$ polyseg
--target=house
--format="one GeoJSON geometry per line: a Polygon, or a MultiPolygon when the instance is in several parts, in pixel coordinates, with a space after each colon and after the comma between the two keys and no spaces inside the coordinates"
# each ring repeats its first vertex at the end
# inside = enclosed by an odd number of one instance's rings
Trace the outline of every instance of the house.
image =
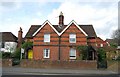
{"type": "Polygon", "coordinates": [[[100,47],[104,47],[109,46],[109,43],[105,41],[99,37],[96,38],[97,44],[95,45],[99,48],[100,47]]]}
{"type": "Polygon", "coordinates": [[[17,46],[17,39],[18,39],[15,35],[10,32],[0,32],[1,39],[2,39],[0,43],[0,51],[5,52],[14,52],[17,46]]]}
{"type": "MultiPolygon", "coordinates": [[[[88,59],[91,60],[95,60],[97,58],[96,45],[98,41],[98,38],[95,31],[93,27],[93,25],[80,25],[78,24],[73,20],[67,25],[64,24],[64,16],[62,12],[61,12],[59,16],[59,24],[57,25],[53,25],[47,20],[41,25],[32,25],[25,36],[25,41],[29,41],[33,42],[33,59],[36,60],[63,60],[61,61],[68,60],[75,60],[79,58],[81,53],[76,49],[79,46],[89,46],[88,53],[88,59]]],[[[103,46],[104,46],[104,42],[101,42],[100,43],[102,47],[103,46]],[[102,44],[103,43],[103,45],[102,44]]]]}

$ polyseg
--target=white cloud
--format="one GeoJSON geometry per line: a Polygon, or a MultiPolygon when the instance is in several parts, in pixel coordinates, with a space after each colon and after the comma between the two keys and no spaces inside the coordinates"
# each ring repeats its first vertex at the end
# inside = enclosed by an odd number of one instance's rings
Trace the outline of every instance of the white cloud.
{"type": "Polygon", "coordinates": [[[17,2],[13,1],[15,2],[1,2],[0,5],[0,13],[1,11],[4,15],[4,12],[7,12],[16,10],[20,8],[21,6],[21,2],[17,2]]]}
{"type": "Polygon", "coordinates": [[[109,6],[106,5],[103,9],[103,7],[101,8],[97,8],[101,6],[102,6],[103,2],[102,4],[97,3],[96,2],[96,6],[94,5],[89,4],[91,3],[83,5],[82,3],[75,3],[67,2],[63,2],[60,6],[59,8],[53,10],[51,14],[48,15],[48,18],[52,24],[58,24],[58,18],[57,16],[59,15],[60,11],[62,11],[64,15],[64,23],[67,24],[72,20],[74,19],[78,24],[93,24],[95,30],[98,36],[102,36],[100,37],[104,39],[107,38],[108,38],[112,35],[111,34],[112,31],[110,31],[114,28],[117,28],[117,12],[118,14],[117,7],[117,3],[111,3],[110,1],[111,5],[109,6]],[[100,5],[98,6],[97,6],[98,4],[100,5]],[[102,30],[107,30],[105,31],[102,30]]]}
{"type": "MultiPolygon", "coordinates": [[[[48,19],[52,24],[58,24],[58,17],[60,13],[60,11],[62,11],[64,15],[64,20],[65,24],[69,24],[70,21],[74,19],[78,24],[93,24],[95,30],[98,36],[102,37],[103,39],[108,38],[111,36],[112,31],[116,29],[118,24],[117,19],[118,15],[117,6],[117,0],[111,0],[107,1],[112,3],[109,3],[109,7],[107,2],[102,8],[102,4],[105,2],[102,0],[92,0],[92,1],[88,0],[84,1],[80,0],[78,0],[74,2],[74,0],[66,1],[68,0],[57,0],[58,3],[59,2],[61,2],[61,4],[57,9],[53,9],[53,11],[48,15],[48,19]],[[93,2],[91,1],[95,2],[93,6],[91,3],[88,2],[93,2]],[[86,3],[87,1],[88,3],[86,3]],[[103,3],[101,3],[102,1],[103,3]],[[97,2],[98,1],[100,2],[97,2]]],[[[6,23],[0,24],[4,26],[4,29],[0,29],[0,31],[10,31],[16,35],[17,36],[20,25],[23,29],[23,31],[24,37],[26,33],[32,24],[33,25],[40,24],[38,25],[44,24],[42,23],[46,20],[48,20],[40,17],[45,14],[41,13],[38,9],[38,12],[35,12],[37,16],[36,18],[34,17],[22,17],[21,21],[14,22],[12,21],[16,21],[11,18],[7,18],[6,20],[10,22],[8,23],[6,23]],[[8,29],[8,24],[10,25],[8,29]],[[11,22],[13,23],[10,23],[11,22]]],[[[44,5],[48,2],[56,2],[57,1],[52,0],[54,1],[42,0],[33,0],[15,0],[16,1],[10,0],[3,0],[3,1],[5,4],[0,5],[0,13],[3,12],[1,13],[12,11],[14,11],[22,7],[22,2],[35,2],[33,1],[39,2],[39,7],[40,7],[44,5]],[[14,3],[9,3],[9,1],[12,2],[14,3]],[[9,6],[7,5],[8,3],[9,5],[9,6]]],[[[36,6],[38,6],[37,4],[36,6]]]]}

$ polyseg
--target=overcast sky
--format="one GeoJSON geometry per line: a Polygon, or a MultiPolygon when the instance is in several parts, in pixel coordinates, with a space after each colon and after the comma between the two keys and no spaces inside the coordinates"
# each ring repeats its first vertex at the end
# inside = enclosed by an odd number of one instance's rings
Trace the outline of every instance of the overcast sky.
{"type": "Polygon", "coordinates": [[[88,24],[92,24],[96,32],[98,37],[100,37],[105,40],[107,38],[111,38],[111,36],[112,32],[118,28],[118,0],[83,0],[85,1],[79,0],[51,0],[29,0],[4,0],[0,2],[0,16],[1,20],[0,25],[0,32],[11,32],[17,36],[19,28],[22,27],[23,31],[23,37],[25,36],[31,25],[39,25],[43,24],[45,20],[49,20],[52,24],[58,24],[58,17],[61,11],[63,12],[64,16],[64,23],[69,25],[70,21],[74,20],[80,25],[88,24]]]}

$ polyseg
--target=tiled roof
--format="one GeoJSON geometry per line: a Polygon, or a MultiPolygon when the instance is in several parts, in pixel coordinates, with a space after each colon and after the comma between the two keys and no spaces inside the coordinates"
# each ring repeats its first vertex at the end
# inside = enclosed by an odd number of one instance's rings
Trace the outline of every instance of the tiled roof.
{"type": "Polygon", "coordinates": [[[41,25],[31,25],[31,26],[26,35],[25,34],[25,38],[31,38],[32,36],[35,32],[35,31],[39,30],[37,29],[41,27],[41,25]]]}
{"type": "Polygon", "coordinates": [[[88,35],[90,37],[97,37],[96,33],[92,25],[79,25],[88,35]]]}
{"type": "Polygon", "coordinates": [[[53,26],[59,33],[63,31],[63,29],[68,25],[65,25],[61,28],[58,27],[58,25],[53,25],[53,26]]]}
{"type": "MultiPolygon", "coordinates": [[[[94,29],[92,25],[79,25],[83,30],[84,31],[88,34],[89,37],[97,37],[97,36],[94,29]]],[[[31,26],[25,37],[26,38],[32,38],[32,35],[42,26],[40,25],[31,25],[31,26]]],[[[65,26],[60,29],[58,26],[59,25],[53,25],[53,26],[59,33],[63,31],[63,29],[68,25],[63,25],[65,26]]]]}
{"type": "Polygon", "coordinates": [[[0,32],[0,33],[2,37],[2,42],[17,42],[18,38],[13,34],[10,32],[0,32]]]}
{"type": "Polygon", "coordinates": [[[106,39],[105,41],[109,43],[118,43],[118,40],[116,39],[106,39]]]}

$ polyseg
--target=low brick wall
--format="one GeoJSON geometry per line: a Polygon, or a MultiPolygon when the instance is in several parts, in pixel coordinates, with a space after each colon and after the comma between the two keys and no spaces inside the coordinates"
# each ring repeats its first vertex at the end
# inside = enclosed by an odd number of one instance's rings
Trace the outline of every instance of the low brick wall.
{"type": "Polygon", "coordinates": [[[12,59],[2,59],[2,66],[5,67],[11,67],[12,65],[12,59]]]}
{"type": "Polygon", "coordinates": [[[97,69],[97,62],[95,61],[47,61],[33,60],[21,60],[21,64],[20,62],[21,67],[25,67],[36,68],[67,68],[80,69],[97,69]]]}

